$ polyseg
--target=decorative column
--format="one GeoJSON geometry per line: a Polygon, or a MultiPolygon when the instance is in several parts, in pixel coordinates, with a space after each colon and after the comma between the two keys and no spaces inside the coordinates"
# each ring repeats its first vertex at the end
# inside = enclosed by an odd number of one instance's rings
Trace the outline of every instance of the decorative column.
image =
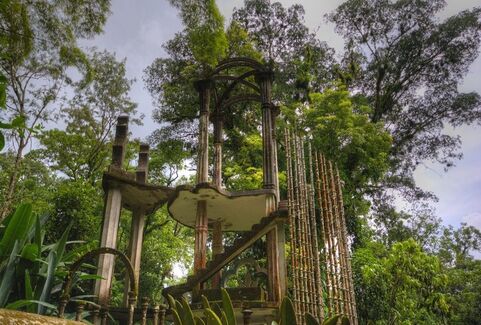
{"type": "Polygon", "coordinates": [[[214,125],[214,163],[213,182],[216,187],[219,188],[222,186],[222,157],[223,135],[223,116],[219,110],[216,110],[213,123],[214,125]]]}
{"type": "MultiPolygon", "coordinates": [[[[141,258],[143,238],[143,234],[145,222],[145,213],[142,207],[135,207],[132,211],[132,215],[130,235],[128,252],[128,256],[133,267],[134,271],[135,280],[138,286],[139,281],[141,258]]],[[[149,151],[149,144],[141,144],[138,159],[138,166],[136,172],[136,181],[143,184],[147,183],[149,151]]],[[[128,298],[129,298],[128,293],[130,290],[130,278],[126,274],[124,288],[124,306],[127,307],[129,303],[128,298]]]]}
{"type": "MultiPolygon", "coordinates": [[[[260,90],[262,110],[262,130],[263,152],[263,187],[266,189],[273,189],[276,194],[275,198],[266,204],[266,216],[276,210],[279,199],[277,160],[277,145],[275,137],[275,123],[276,111],[271,99],[273,75],[270,71],[256,73],[256,82],[258,83],[260,90]]],[[[268,300],[280,303],[284,296],[286,291],[285,255],[284,248],[285,240],[283,224],[281,223],[266,234],[267,250],[268,286],[268,300]]]]}
{"type": "Polygon", "coordinates": [[[266,71],[262,72],[258,72],[255,77],[260,89],[262,112],[262,131],[263,153],[263,187],[266,189],[275,189],[277,183],[276,164],[276,159],[275,155],[276,151],[275,147],[276,145],[273,132],[274,126],[273,115],[271,111],[272,105],[271,101],[272,83],[273,76],[272,72],[266,71]]]}
{"type": "MultiPolygon", "coordinates": [[[[195,87],[199,93],[200,103],[199,132],[198,151],[197,174],[197,184],[208,182],[208,136],[209,116],[210,94],[210,90],[212,82],[209,80],[201,80],[195,83],[195,87]]],[[[197,210],[195,230],[194,265],[194,273],[196,273],[200,270],[205,268],[207,260],[206,253],[206,249],[208,234],[208,226],[207,205],[206,201],[198,201],[197,206],[197,210]]]]}
{"type": "MultiPolygon", "coordinates": [[[[213,120],[214,130],[214,160],[213,183],[219,190],[222,186],[222,157],[223,135],[223,116],[218,107],[216,109],[213,120]]],[[[223,242],[222,225],[220,221],[216,221],[213,225],[212,230],[212,251],[213,257],[224,252],[223,242]]],[[[212,277],[212,288],[220,288],[221,274],[220,271],[212,277]]]]}
{"type": "MultiPolygon", "coordinates": [[[[100,242],[100,247],[105,247],[116,248],[117,234],[121,210],[121,204],[122,196],[119,188],[112,187],[107,190],[105,199],[103,224],[100,242]]],[[[98,299],[98,303],[102,306],[107,306],[110,298],[110,290],[112,281],[114,266],[114,255],[108,254],[99,255],[98,262],[98,266],[97,275],[103,279],[96,280],[94,292],[98,299]]],[[[128,125],[129,116],[119,116],[117,122],[116,133],[112,151],[113,151],[111,168],[116,169],[121,169],[125,155],[125,148],[127,143],[128,125]]]]}

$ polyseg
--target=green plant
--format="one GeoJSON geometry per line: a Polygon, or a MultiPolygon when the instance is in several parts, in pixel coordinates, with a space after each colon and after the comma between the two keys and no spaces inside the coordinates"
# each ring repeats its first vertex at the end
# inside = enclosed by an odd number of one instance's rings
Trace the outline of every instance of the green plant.
{"type": "Polygon", "coordinates": [[[183,297],[181,302],[175,300],[172,296],[168,295],[168,300],[172,313],[173,320],[175,325],[237,325],[234,311],[231,299],[227,291],[223,288],[221,289],[222,299],[222,310],[217,304],[212,306],[206,297],[202,295],[202,301],[204,309],[204,319],[194,315],[187,301],[183,297]]]}
{"type": "MultiPolygon", "coordinates": [[[[173,320],[175,325],[236,325],[236,319],[231,299],[227,291],[223,288],[221,289],[222,299],[222,309],[216,304],[212,305],[205,296],[202,296],[202,302],[204,310],[204,320],[194,315],[186,299],[182,298],[181,303],[168,294],[168,300],[172,313],[173,320]]],[[[277,321],[273,321],[270,325],[297,325],[295,310],[292,302],[287,296],[282,301],[279,313],[281,318],[277,321]]],[[[321,325],[350,325],[349,319],[343,315],[335,315],[324,320],[321,325]]],[[[305,313],[305,320],[307,325],[320,325],[319,321],[309,313],[305,313]]]]}
{"type": "Polygon", "coordinates": [[[63,268],[67,263],[75,258],[71,253],[66,254],[67,238],[72,225],[67,226],[59,240],[52,244],[46,245],[43,240],[45,234],[42,228],[47,216],[39,217],[33,214],[31,204],[21,204],[12,215],[6,218],[0,231],[0,308],[15,309],[23,309],[29,312],[34,312],[45,315],[47,309],[55,311],[56,307],[49,302],[58,290],[56,288],[63,278],[64,272],[63,268]]]}
{"type": "MultiPolygon", "coordinates": [[[[280,310],[280,318],[279,322],[274,322],[270,325],[297,325],[295,310],[292,301],[287,297],[285,297],[282,302],[280,310]]],[[[335,315],[331,317],[326,319],[322,323],[322,325],[335,325],[339,324],[344,325],[349,325],[350,323],[349,319],[343,315],[335,315]]],[[[319,321],[310,313],[306,313],[304,317],[307,325],[320,325],[319,321]]]]}

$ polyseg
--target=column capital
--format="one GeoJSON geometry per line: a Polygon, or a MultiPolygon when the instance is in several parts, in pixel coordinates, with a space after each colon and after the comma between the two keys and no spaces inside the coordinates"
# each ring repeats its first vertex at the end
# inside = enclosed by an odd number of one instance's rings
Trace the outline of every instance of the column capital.
{"type": "Polygon", "coordinates": [[[213,80],[209,79],[203,79],[195,81],[194,82],[194,88],[199,92],[203,91],[204,90],[211,89],[213,86],[213,80]]]}
{"type": "Polygon", "coordinates": [[[264,81],[268,81],[272,82],[274,79],[274,74],[272,70],[264,70],[260,71],[257,71],[255,74],[255,81],[258,83],[260,83],[264,81]]]}

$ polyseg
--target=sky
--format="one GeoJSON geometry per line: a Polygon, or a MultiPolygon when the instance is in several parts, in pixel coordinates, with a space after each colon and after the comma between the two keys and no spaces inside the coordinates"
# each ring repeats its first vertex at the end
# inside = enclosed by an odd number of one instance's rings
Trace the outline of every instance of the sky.
{"type": "MultiPolygon", "coordinates": [[[[101,50],[107,50],[116,53],[118,59],[126,58],[127,76],[136,80],[130,94],[132,100],[138,103],[138,110],[145,115],[143,127],[133,126],[132,131],[133,137],[144,139],[154,130],[160,126],[151,120],[153,108],[152,100],[142,81],[143,70],[157,58],[166,55],[161,45],[183,29],[176,10],[170,6],[166,0],[112,0],[112,13],[108,20],[103,33],[91,40],[83,42],[82,46],[94,46],[101,50]]],[[[433,192],[439,199],[434,205],[438,216],[442,218],[444,224],[458,226],[462,221],[481,228],[481,126],[465,126],[460,128],[445,130],[451,134],[460,134],[463,143],[461,150],[465,156],[455,166],[446,172],[437,164],[427,161],[415,171],[416,183],[423,189],[433,192]]],[[[304,5],[306,25],[317,34],[320,40],[325,41],[339,53],[343,52],[343,40],[335,33],[333,25],[326,22],[324,16],[344,1],[336,0],[318,0],[302,1],[282,0],[281,2],[285,7],[297,3],[304,5]]],[[[481,56],[471,65],[471,69],[461,84],[461,90],[466,92],[475,91],[481,94],[481,56]]],[[[447,0],[447,6],[440,18],[446,17],[462,10],[481,5],[479,0],[447,0]]],[[[241,7],[244,0],[217,0],[218,7],[228,23],[234,7],[241,7]]]]}

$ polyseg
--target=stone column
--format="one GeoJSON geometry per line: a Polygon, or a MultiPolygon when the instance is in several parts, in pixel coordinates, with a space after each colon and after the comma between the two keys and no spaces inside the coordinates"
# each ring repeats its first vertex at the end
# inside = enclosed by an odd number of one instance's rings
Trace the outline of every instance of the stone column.
{"type": "Polygon", "coordinates": [[[223,135],[223,115],[218,111],[216,111],[213,122],[214,126],[214,165],[213,182],[216,187],[220,188],[222,185],[222,157],[223,135]]]}
{"type": "MultiPolygon", "coordinates": [[[[116,248],[117,238],[117,234],[121,210],[121,204],[122,197],[120,189],[112,187],[107,190],[105,199],[103,223],[100,243],[100,247],[105,247],[116,248]]],[[[94,292],[98,299],[98,303],[102,306],[107,306],[110,299],[110,290],[112,281],[114,266],[114,256],[110,254],[104,254],[99,256],[98,261],[98,269],[96,274],[103,278],[96,281],[94,292]]],[[[128,116],[120,116],[117,121],[116,134],[113,147],[112,163],[111,168],[116,169],[121,169],[125,155],[125,148],[127,143],[128,123],[128,116]]]]}
{"type": "Polygon", "coordinates": [[[286,295],[287,285],[286,265],[285,256],[285,240],[284,223],[279,221],[274,229],[266,234],[268,265],[267,264],[268,281],[268,300],[270,301],[281,302],[286,295]]]}
{"type": "MultiPolygon", "coordinates": [[[[195,83],[195,86],[199,93],[200,103],[199,132],[198,151],[197,174],[197,184],[208,182],[208,136],[209,116],[210,94],[210,90],[212,82],[209,80],[202,80],[195,83]]],[[[195,231],[194,264],[194,273],[196,273],[200,270],[205,268],[207,260],[206,255],[206,247],[208,235],[208,227],[207,206],[206,201],[198,201],[197,208],[195,231]]]]}
{"type": "MultiPolygon", "coordinates": [[[[140,269],[144,227],[145,223],[145,214],[142,207],[135,207],[132,211],[132,215],[130,235],[129,241],[128,256],[132,265],[134,270],[134,274],[137,285],[139,284],[140,269]]],[[[147,182],[149,149],[149,145],[141,143],[138,160],[138,165],[136,173],[136,181],[144,184],[147,182]]],[[[130,291],[130,278],[126,274],[124,288],[124,306],[128,308],[129,300],[128,292],[130,291]]]]}
{"type": "Polygon", "coordinates": [[[274,128],[273,115],[271,111],[272,105],[271,101],[272,81],[273,77],[272,72],[258,72],[256,75],[256,81],[259,85],[260,91],[262,111],[262,132],[263,154],[263,187],[266,189],[275,189],[277,176],[276,171],[276,161],[275,152],[276,154],[275,146],[276,146],[273,132],[274,128]]]}
{"type": "MultiPolygon", "coordinates": [[[[276,196],[266,202],[266,216],[276,210],[279,199],[278,173],[277,160],[277,145],[275,135],[275,126],[276,108],[272,103],[272,83],[273,77],[272,72],[265,71],[256,74],[256,82],[258,83],[260,90],[262,110],[262,129],[263,151],[263,187],[266,189],[274,189],[276,196]]],[[[284,247],[285,240],[284,231],[281,223],[266,234],[267,250],[268,286],[268,297],[269,301],[280,302],[285,294],[286,286],[285,256],[284,247]]]]}

